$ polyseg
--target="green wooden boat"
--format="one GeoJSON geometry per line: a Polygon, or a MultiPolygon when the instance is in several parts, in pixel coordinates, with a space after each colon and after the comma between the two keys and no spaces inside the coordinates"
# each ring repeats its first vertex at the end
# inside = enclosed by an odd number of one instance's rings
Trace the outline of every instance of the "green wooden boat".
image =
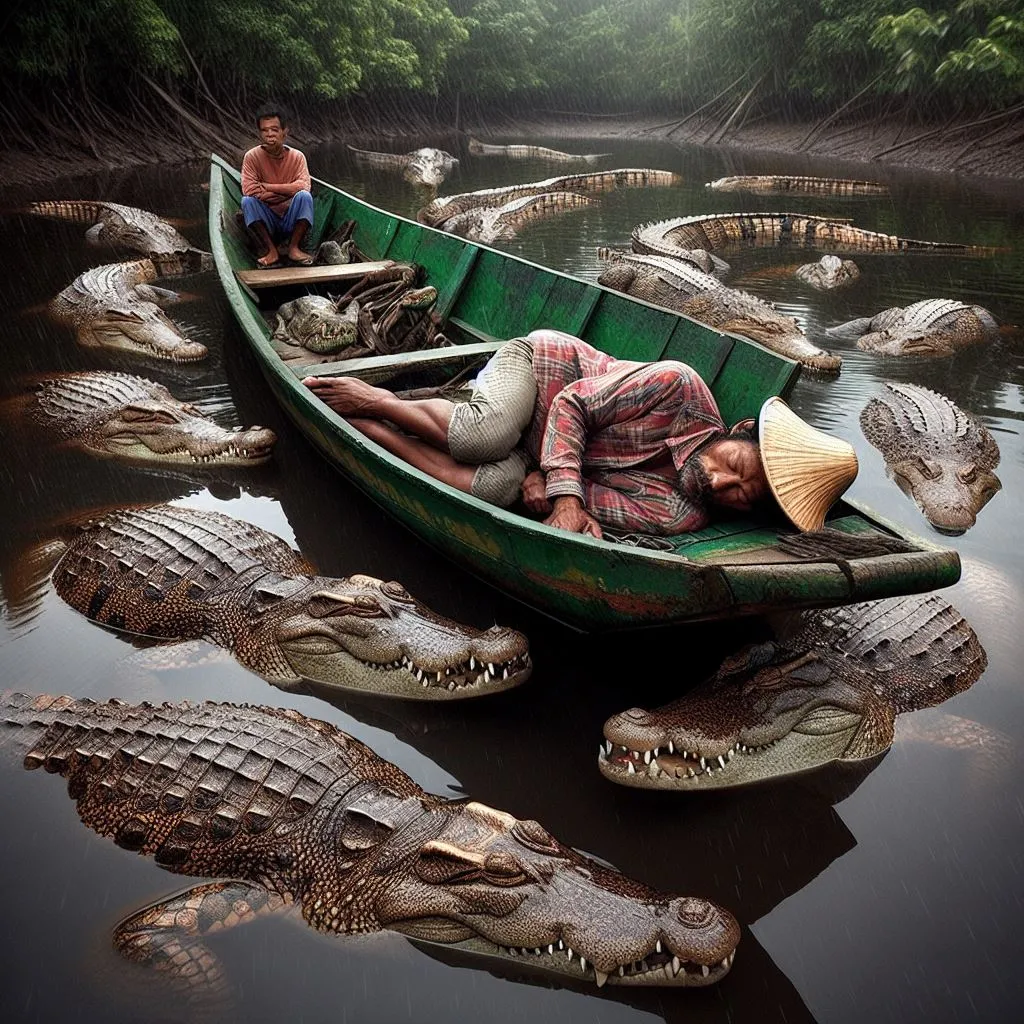
{"type": "Polygon", "coordinates": [[[726,423],[755,415],[766,397],[790,392],[800,366],[751,342],[602,287],[382,211],[320,180],[314,184],[316,216],[310,240],[317,243],[349,219],[356,222],[354,241],[369,258],[420,264],[440,294],[437,306],[454,347],[295,366],[282,359],[271,342],[268,318],[280,303],[301,293],[339,291],[332,267],[260,272],[260,283],[278,274],[274,287],[255,291],[238,276],[256,265],[238,223],[240,184],[238,171],[214,155],[211,170],[209,209],[211,246],[226,295],[276,397],[294,423],[334,466],[416,535],[498,589],[565,624],[584,631],[635,628],[754,614],[776,609],[835,605],[939,588],[957,582],[960,570],[958,554],[921,540],[846,500],[835,505],[827,525],[850,535],[903,539],[905,551],[844,557],[842,553],[795,554],[780,549],[780,539],[793,535],[781,522],[733,520],[671,539],[671,550],[656,550],[572,534],[484,502],[435,480],[392,455],[347,424],[300,382],[303,376],[353,374],[396,390],[434,385],[483,364],[505,340],[542,326],[562,329],[615,356],[644,361],[673,357],[691,365],[710,383],[726,423]]]}

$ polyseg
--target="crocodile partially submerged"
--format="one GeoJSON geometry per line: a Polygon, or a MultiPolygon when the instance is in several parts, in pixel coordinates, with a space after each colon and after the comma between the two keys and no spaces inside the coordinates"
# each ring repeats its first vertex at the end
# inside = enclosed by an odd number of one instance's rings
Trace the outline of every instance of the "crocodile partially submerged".
{"type": "Polygon", "coordinates": [[[53,316],[73,329],[77,340],[82,346],[126,351],[175,362],[191,362],[206,358],[208,351],[204,345],[186,338],[161,307],[178,300],[176,293],[150,284],[161,275],[157,266],[150,258],[130,262],[107,264],[90,269],[80,275],[51,302],[49,308],[53,316]]]}
{"type": "Polygon", "coordinates": [[[717,191],[746,191],[758,194],[788,193],[815,196],[819,195],[842,196],[887,195],[890,189],[882,183],[865,180],[833,178],[801,175],[743,175],[723,177],[707,183],[704,187],[717,191]]]}
{"type": "Polygon", "coordinates": [[[208,640],[230,650],[241,664],[276,685],[288,688],[307,680],[358,692],[411,699],[446,700],[484,695],[513,687],[528,679],[532,668],[524,635],[497,625],[481,632],[444,618],[419,603],[399,584],[361,575],[339,578],[323,577],[283,540],[251,524],[219,513],[165,505],[143,510],[125,510],[82,523],[52,571],[57,595],[92,621],[125,632],[170,640],[208,640]]]}
{"type": "Polygon", "coordinates": [[[495,241],[514,239],[523,227],[530,223],[569,211],[592,206],[592,199],[572,192],[557,191],[516,198],[498,206],[488,206],[471,209],[446,219],[440,226],[443,230],[471,240],[489,244],[495,241]]]}
{"type": "Polygon", "coordinates": [[[0,699],[3,723],[29,745],[23,765],[63,775],[83,823],[128,850],[147,856],[172,873],[215,879],[129,916],[115,928],[115,947],[127,958],[162,968],[190,994],[223,974],[205,936],[251,919],[260,911],[298,907],[309,926],[328,934],[365,934],[390,928],[420,943],[476,953],[488,964],[505,964],[604,986],[703,986],[718,982],[730,969],[741,932],[730,913],[703,899],[662,894],[563,845],[534,820],[521,820],[476,801],[451,801],[425,792],[399,769],[332,725],[289,710],[219,703],[142,705],[6,693],[0,699]]]}
{"type": "Polygon", "coordinates": [[[795,319],[778,312],[772,304],[748,293],[728,287],[717,278],[700,270],[691,261],[664,257],[611,253],[601,249],[612,260],[598,278],[599,283],[643,300],[675,310],[720,330],[727,330],[752,339],[779,353],[814,369],[829,373],[839,372],[841,358],[816,346],[806,336],[795,319]]]}
{"type": "Polygon", "coordinates": [[[447,229],[447,222],[458,215],[481,208],[499,208],[513,201],[550,193],[574,193],[581,196],[590,197],[621,188],[654,187],[667,187],[679,184],[682,178],[673,172],[645,169],[619,169],[600,172],[562,175],[536,182],[481,190],[437,198],[417,212],[418,221],[427,225],[447,229]]]}
{"type": "Polygon", "coordinates": [[[968,347],[993,340],[1001,329],[992,314],[985,308],[951,299],[927,299],[902,307],[889,308],[871,317],[859,318],[826,330],[830,336],[842,338],[857,338],[857,348],[884,355],[924,357],[948,357],[968,347]]]}
{"type": "Polygon", "coordinates": [[[435,188],[442,184],[447,177],[458,164],[459,160],[445,151],[434,148],[421,148],[407,153],[399,154],[361,150],[349,145],[348,148],[360,162],[372,168],[401,174],[405,180],[412,184],[435,188]]]}
{"type": "Polygon", "coordinates": [[[987,657],[973,630],[956,609],[936,595],[918,595],[801,613],[778,639],[750,647],[723,662],[716,674],[682,698],[651,712],[634,708],[607,720],[598,762],[604,776],[623,785],[649,789],[701,790],[725,788],[776,779],[837,762],[851,762],[877,757],[892,745],[896,715],[937,705],[974,684],[987,666],[987,657]]]}
{"type": "Polygon", "coordinates": [[[859,279],[860,271],[855,262],[828,253],[817,262],[801,265],[794,272],[796,277],[815,288],[821,290],[832,290],[849,285],[859,279]]]}
{"type": "Polygon", "coordinates": [[[544,161],[558,163],[581,163],[593,164],[604,158],[611,156],[611,153],[583,154],[573,154],[538,146],[516,144],[506,145],[495,145],[483,143],[470,137],[467,147],[470,154],[476,156],[500,156],[509,159],[544,161]]]}
{"type": "Polygon", "coordinates": [[[724,247],[745,245],[754,247],[792,245],[822,248],[835,252],[885,252],[930,251],[990,256],[992,248],[964,244],[923,241],[885,234],[855,227],[847,217],[825,217],[795,213],[758,212],[745,213],[702,214],[665,220],[636,226],[632,234],[632,248],[639,253],[674,257],[679,250],[700,249],[715,251],[724,247]]]}
{"type": "Polygon", "coordinates": [[[159,269],[159,276],[192,273],[213,268],[212,254],[194,247],[169,223],[149,211],[106,201],[73,200],[31,202],[21,209],[26,213],[91,226],[85,234],[89,244],[110,246],[150,259],[159,269]]]}
{"type": "Polygon", "coordinates": [[[65,443],[104,456],[163,465],[255,465],[269,460],[276,437],[272,431],[258,426],[229,430],[220,426],[189,403],[178,401],[166,387],[144,378],[122,373],[96,371],[53,375],[40,383],[33,397],[34,418],[65,443]]]}
{"type": "Polygon", "coordinates": [[[1002,486],[994,471],[1000,460],[999,448],[989,431],[973,416],[961,409],[947,397],[917,385],[885,382],[879,395],[868,402],[860,416],[861,427],[868,441],[883,454],[888,474],[893,477],[902,491],[915,501],[933,528],[947,534],[960,534],[974,525],[978,513],[1002,486]]]}

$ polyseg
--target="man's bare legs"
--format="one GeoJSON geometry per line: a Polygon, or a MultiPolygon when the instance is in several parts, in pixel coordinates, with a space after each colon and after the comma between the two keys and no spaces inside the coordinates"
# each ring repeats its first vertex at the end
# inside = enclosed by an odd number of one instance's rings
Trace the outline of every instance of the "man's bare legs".
{"type": "Polygon", "coordinates": [[[376,419],[348,416],[347,421],[358,430],[393,454],[399,457],[432,477],[467,493],[471,493],[472,483],[477,467],[457,462],[451,455],[441,451],[425,442],[397,431],[376,419]]]}
{"type": "Polygon", "coordinates": [[[309,254],[304,251],[301,246],[310,225],[306,220],[298,220],[292,233],[289,240],[286,254],[288,258],[297,263],[303,263],[310,259],[309,254]]]}
{"type": "Polygon", "coordinates": [[[384,388],[377,388],[355,377],[305,377],[303,383],[336,412],[347,418],[388,420],[407,433],[413,435],[439,451],[451,455],[448,443],[448,428],[455,405],[446,399],[428,399],[408,400],[399,398],[384,388]]]}
{"type": "Polygon", "coordinates": [[[263,247],[265,251],[257,258],[257,265],[262,268],[268,267],[278,262],[279,258],[278,248],[273,241],[265,224],[257,219],[249,228],[255,233],[263,247]]]}

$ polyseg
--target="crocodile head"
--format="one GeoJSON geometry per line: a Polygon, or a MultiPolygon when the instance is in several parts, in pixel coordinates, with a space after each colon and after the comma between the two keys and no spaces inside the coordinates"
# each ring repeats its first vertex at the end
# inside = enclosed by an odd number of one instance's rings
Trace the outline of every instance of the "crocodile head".
{"type": "Polygon", "coordinates": [[[813,344],[805,334],[796,320],[770,309],[765,309],[752,314],[742,313],[718,324],[719,328],[749,338],[782,355],[799,362],[807,367],[827,373],[839,373],[843,361],[840,357],[813,344]]]}
{"type": "Polygon", "coordinates": [[[442,184],[447,176],[458,163],[458,160],[445,151],[431,148],[422,148],[410,153],[403,172],[405,179],[414,184],[435,188],[442,184]]]}
{"type": "Polygon", "coordinates": [[[136,376],[101,371],[57,376],[44,381],[36,394],[37,408],[66,440],[99,455],[160,464],[182,464],[253,465],[269,460],[276,437],[271,430],[256,426],[245,429],[228,430],[215,423],[190,404],[179,401],[163,386],[136,376]]]}
{"type": "Polygon", "coordinates": [[[327,900],[304,902],[304,913],[315,927],[331,931],[351,919],[398,931],[421,943],[444,946],[571,979],[621,986],[696,986],[715,983],[730,970],[740,930],[731,914],[705,900],[662,894],[562,845],[535,821],[522,820],[477,802],[436,804],[405,828],[390,827],[403,817],[398,799],[391,817],[378,805],[357,817],[347,810],[338,840],[342,851],[379,842],[352,908],[328,907],[327,900]]]}
{"type": "Polygon", "coordinates": [[[184,337],[177,326],[154,302],[138,301],[129,309],[106,308],[78,327],[78,339],[83,345],[126,351],[175,362],[192,362],[206,358],[208,351],[204,345],[184,337]]]}
{"type": "Polygon", "coordinates": [[[526,637],[517,631],[497,626],[480,631],[440,616],[418,602],[396,581],[385,582],[363,574],[345,578],[291,577],[263,583],[253,591],[241,617],[234,649],[237,658],[262,676],[288,683],[301,678],[344,689],[408,699],[445,700],[483,695],[507,689],[526,681],[532,670],[526,637]]]}
{"type": "Polygon", "coordinates": [[[796,774],[839,761],[859,761],[880,755],[892,744],[897,713],[932,706],[973,684],[988,662],[974,632],[953,607],[935,595],[915,596],[805,614],[801,631],[787,642],[756,645],[723,662],[715,676],[684,697],[653,711],[632,708],[606,721],[598,765],[605,777],[628,786],[652,789],[707,790],[733,787],[796,774]]]}
{"type": "Polygon", "coordinates": [[[303,347],[316,353],[329,353],[338,351],[351,345],[357,340],[359,307],[356,302],[351,302],[344,311],[339,311],[333,300],[325,296],[309,295],[286,303],[278,310],[276,324],[273,334],[275,340],[303,347]]]}
{"type": "Polygon", "coordinates": [[[872,398],[861,412],[860,423],[866,437],[884,456],[887,471],[906,495],[916,502],[932,527],[948,535],[960,535],[975,524],[978,513],[1001,488],[1001,482],[993,471],[1000,461],[999,449],[992,435],[974,416],[961,409],[946,396],[916,385],[886,382],[879,397],[872,398]]]}
{"type": "Polygon", "coordinates": [[[860,277],[859,267],[851,260],[845,260],[830,254],[824,256],[816,263],[801,265],[795,272],[796,276],[816,288],[823,290],[830,290],[842,287],[855,281],[860,277]]]}
{"type": "Polygon", "coordinates": [[[882,330],[865,333],[857,341],[857,347],[863,350],[884,355],[924,357],[944,357],[952,355],[963,346],[952,331],[925,327],[919,325],[905,326],[897,325],[882,330]]]}

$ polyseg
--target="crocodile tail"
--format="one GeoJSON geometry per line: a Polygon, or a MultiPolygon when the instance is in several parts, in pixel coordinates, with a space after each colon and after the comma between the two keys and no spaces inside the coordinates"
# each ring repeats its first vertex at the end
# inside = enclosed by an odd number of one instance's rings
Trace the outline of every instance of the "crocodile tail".
{"type": "Polygon", "coordinates": [[[107,209],[106,204],[101,202],[84,200],[56,200],[31,202],[22,207],[20,212],[88,225],[95,224],[103,216],[107,209]]]}

